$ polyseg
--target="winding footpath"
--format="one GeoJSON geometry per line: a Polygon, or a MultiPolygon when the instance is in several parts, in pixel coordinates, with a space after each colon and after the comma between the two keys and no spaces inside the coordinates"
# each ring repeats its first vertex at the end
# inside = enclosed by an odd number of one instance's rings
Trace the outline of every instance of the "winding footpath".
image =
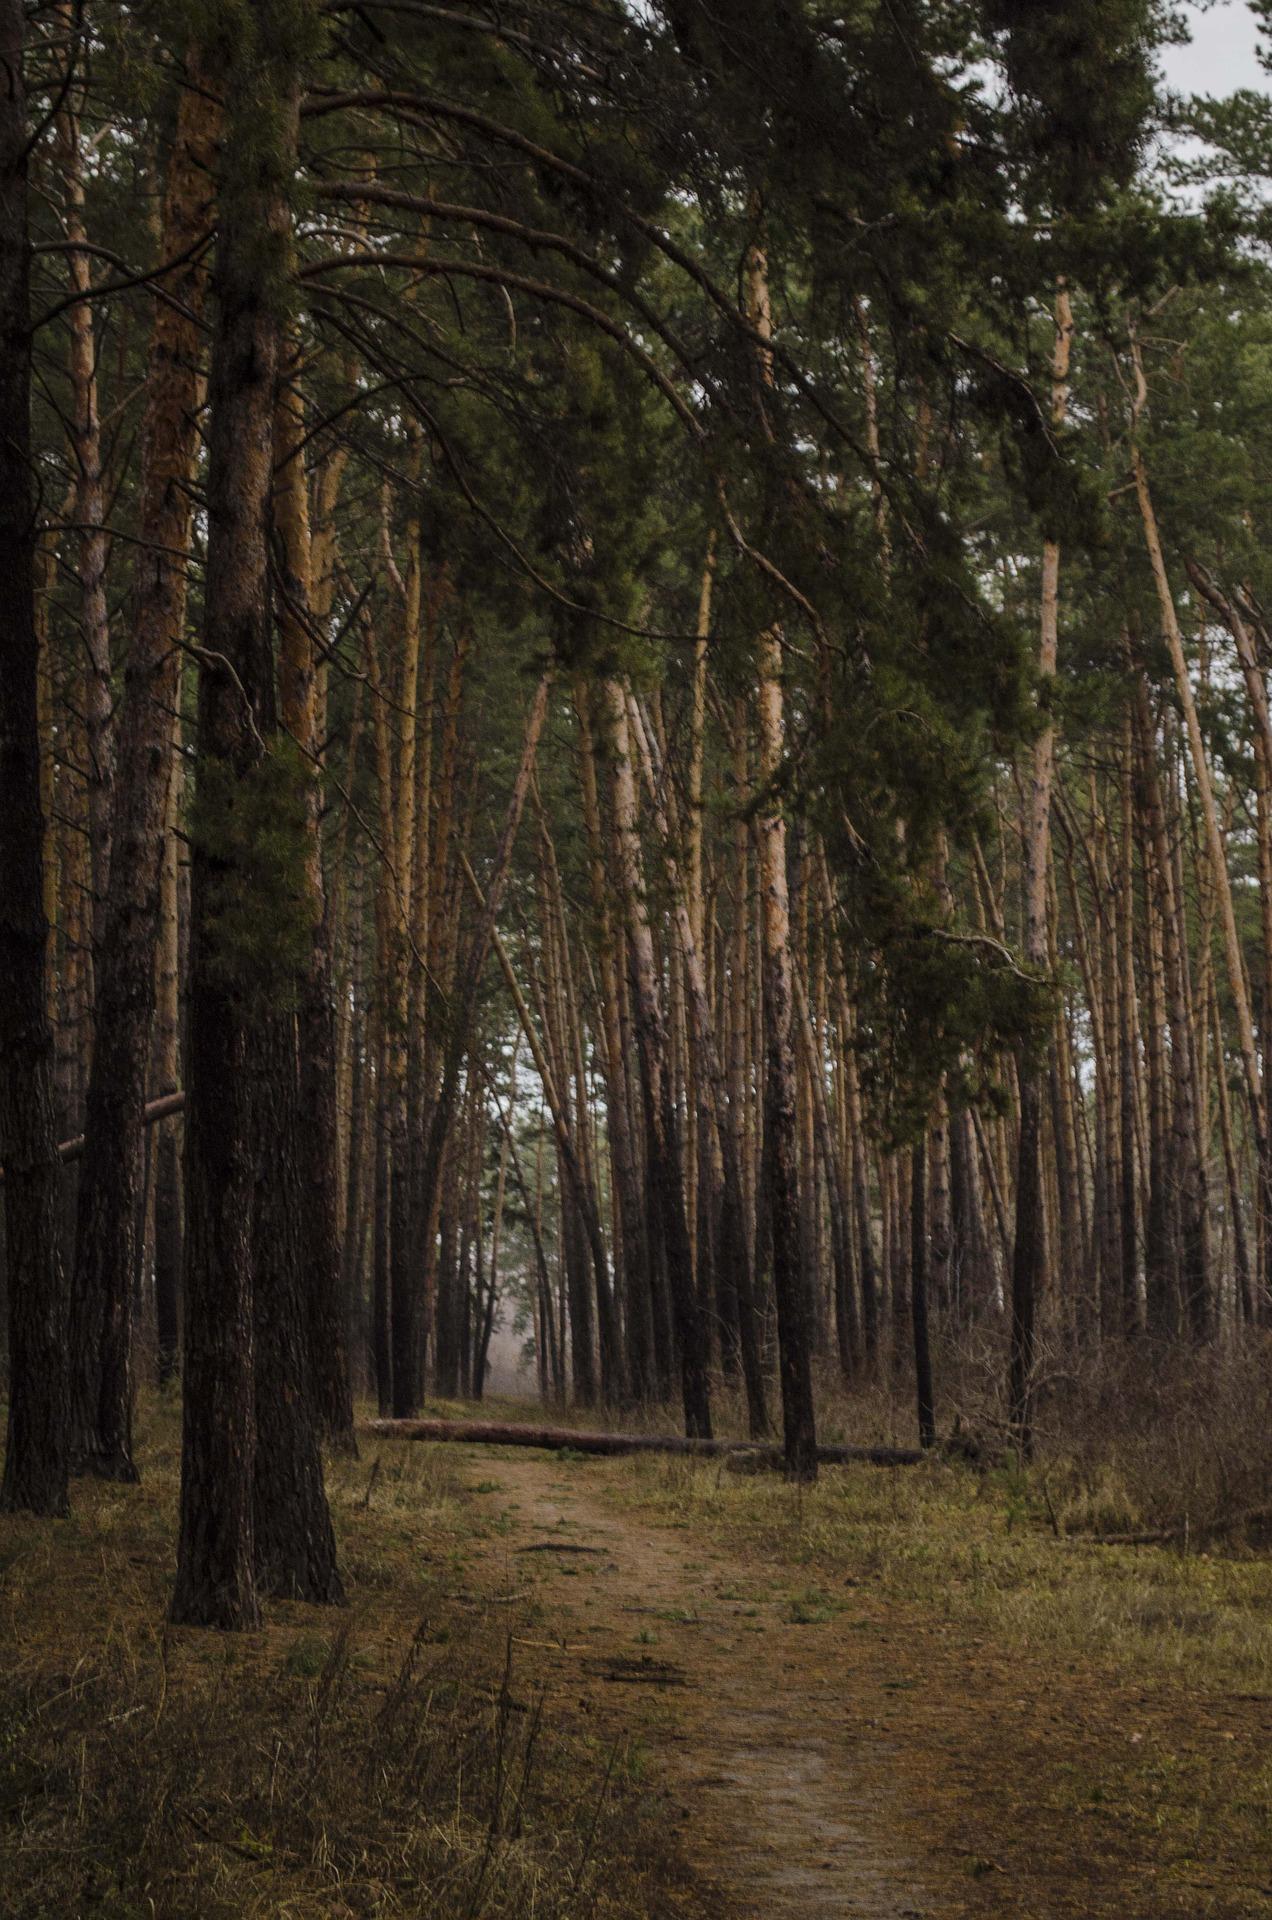
{"type": "Polygon", "coordinates": [[[470,1569],[493,1602],[508,1607],[517,1667],[557,1691],[568,1689],[610,1738],[618,1731],[669,1785],[684,1856],[731,1916],[771,1920],[927,1920],[960,1910],[923,1892],[918,1871],[889,1836],[888,1810],[868,1769],[850,1673],[824,1643],[824,1629],[764,1583],[763,1574],[672,1527],[656,1526],[604,1495],[607,1468],[506,1451],[470,1457],[469,1482],[485,1488],[499,1521],[470,1569]]]}

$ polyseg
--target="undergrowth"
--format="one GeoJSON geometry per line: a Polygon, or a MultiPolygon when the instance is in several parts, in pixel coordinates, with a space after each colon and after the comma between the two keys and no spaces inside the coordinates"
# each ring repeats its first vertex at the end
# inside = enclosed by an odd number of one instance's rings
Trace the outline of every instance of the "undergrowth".
{"type": "Polygon", "coordinates": [[[353,1604],[340,1612],[277,1604],[262,1632],[234,1637],[167,1627],[163,1618],[172,1569],[177,1458],[174,1411],[150,1408],[143,1422],[140,1489],[77,1485],[73,1518],[64,1524],[0,1519],[0,1911],[16,1920],[91,1915],[113,1920],[252,1920],[256,1916],[427,1916],[450,1920],[525,1916],[577,1920],[648,1910],[647,1890],[665,1865],[625,1751],[593,1742],[521,1671],[502,1623],[484,1618],[462,1589],[463,1544],[484,1524],[439,1449],[378,1446],[378,1461],[336,1464],[329,1482],[353,1604]]]}

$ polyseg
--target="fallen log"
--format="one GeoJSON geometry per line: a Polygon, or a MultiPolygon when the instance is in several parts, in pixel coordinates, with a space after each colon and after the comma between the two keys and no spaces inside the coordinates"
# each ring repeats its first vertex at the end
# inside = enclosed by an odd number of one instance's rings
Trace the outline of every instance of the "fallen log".
{"type": "Polygon", "coordinates": [[[1183,1545],[1199,1546],[1248,1529],[1254,1529],[1262,1533],[1272,1529],[1272,1507],[1258,1507],[1207,1522],[1183,1522],[1164,1528],[1140,1532],[1093,1534],[1075,1534],[1068,1537],[1090,1543],[1123,1547],[1183,1545]]]}
{"type": "MultiPolygon", "coordinates": [[[[741,1440],[708,1440],[656,1434],[627,1434],[500,1423],[438,1419],[391,1420],[377,1419],[362,1423],[359,1430],[371,1437],[417,1441],[511,1446],[609,1456],[649,1453],[709,1458],[746,1454],[780,1467],[783,1458],[780,1447],[741,1440]]],[[[925,1456],[918,1450],[881,1446],[828,1445],[817,1448],[818,1464],[834,1465],[860,1462],[884,1467],[918,1464],[925,1456]]]]}

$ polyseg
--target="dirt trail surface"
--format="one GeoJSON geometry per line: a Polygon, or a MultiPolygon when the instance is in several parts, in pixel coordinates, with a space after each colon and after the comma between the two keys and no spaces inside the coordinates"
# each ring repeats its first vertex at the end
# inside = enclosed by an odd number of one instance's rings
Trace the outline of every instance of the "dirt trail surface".
{"type": "Polygon", "coordinates": [[[764,1589],[764,1577],[679,1530],[657,1527],[604,1498],[604,1469],[507,1451],[472,1458],[470,1481],[480,1473],[500,1522],[480,1550],[482,1587],[512,1614],[516,1667],[558,1690],[569,1687],[602,1729],[619,1728],[670,1784],[685,1857],[733,1915],[810,1920],[915,1920],[959,1911],[924,1892],[917,1868],[898,1845],[861,1741],[849,1674],[818,1657],[811,1675],[805,1659],[809,1634],[823,1630],[764,1589]]]}
{"type": "Polygon", "coordinates": [[[509,1625],[520,1686],[542,1685],[660,1796],[696,1886],[648,1908],[648,1920],[689,1913],[749,1920],[1264,1920],[1272,1920],[1272,1851],[1259,1820],[1232,1822],[1234,1800],[1272,1803],[1272,1693],[1218,1693],[1001,1634],[940,1604],[904,1604],[862,1563],[800,1564],[745,1555],[648,1513],[625,1462],[472,1447],[459,1453],[462,1474],[487,1513],[465,1556],[467,1598],[509,1625]]]}

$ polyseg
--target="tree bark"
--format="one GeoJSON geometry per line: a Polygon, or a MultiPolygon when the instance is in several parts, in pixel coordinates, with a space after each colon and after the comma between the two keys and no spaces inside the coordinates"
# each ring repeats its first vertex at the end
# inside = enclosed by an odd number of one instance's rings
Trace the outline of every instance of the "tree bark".
{"type": "MultiPolygon", "coordinates": [[[[1132,444],[1132,467],[1145,541],[1185,729],[1218,906],[1239,1045],[1244,1070],[1250,1117],[1260,1168],[1270,1167],[1267,1118],[1244,964],[1226,858],[1197,706],[1190,680],[1179,622],[1161,543],[1146,465],[1137,443],[1132,444]]],[[[1147,392],[1138,345],[1133,343],[1132,352],[1137,388],[1132,430],[1137,426],[1147,392]]],[[[1268,1194],[1261,1192],[1261,1212],[1266,1216],[1268,1194]]]]}
{"type": "MultiPolygon", "coordinates": [[[[94,963],[103,938],[114,832],[115,734],[110,633],[106,588],[109,543],[105,525],[105,500],[97,374],[98,341],[94,321],[91,256],[86,249],[84,159],[76,100],[80,76],[72,78],[57,121],[58,162],[65,194],[64,229],[69,246],[67,327],[70,404],[68,427],[72,463],[71,508],[77,530],[80,633],[83,657],[83,709],[91,890],[90,926],[94,963]]],[[[70,0],[59,0],[56,17],[71,60],[81,54],[77,11],[70,0]]],[[[72,1289],[72,1332],[74,1328],[75,1293],[72,1289]]]]}
{"type": "Polygon", "coordinates": [[[764,1122],[782,1396],[785,1458],[788,1475],[804,1481],[816,1478],[817,1450],[812,1392],[809,1318],[802,1273],[797,1156],[793,973],[791,957],[785,823],[774,790],[784,748],[784,729],[780,639],[776,629],[769,629],[759,640],[757,697],[761,807],[756,823],[761,909],[766,1056],[764,1122]]]}
{"type": "Polygon", "coordinates": [[[24,8],[21,0],[0,0],[0,250],[0,635],[0,955],[0,1155],[7,1173],[4,1204],[9,1336],[8,1424],[0,1509],[57,1515],[67,1512],[67,1443],[66,1298],[58,1239],[58,1170],[53,1099],[53,1040],[48,1015],[46,975],[48,928],[45,907],[38,702],[39,649],[34,604],[36,521],[30,446],[31,348],[27,171],[29,136],[23,75],[24,8]]]}
{"type": "Polygon", "coordinates": [[[279,681],[282,724],[297,743],[306,764],[304,873],[313,933],[298,985],[297,1043],[300,1098],[289,1114],[297,1129],[294,1147],[301,1205],[299,1258],[305,1278],[310,1387],[319,1434],[339,1451],[355,1453],[339,1215],[340,1188],[335,1005],[332,978],[331,921],[322,866],[319,771],[323,744],[318,695],[319,666],[315,645],[313,557],[307,482],[303,458],[305,422],[298,366],[291,365],[280,385],[274,418],[274,519],[283,577],[279,623],[281,648],[279,681]]]}
{"type": "MultiPolygon", "coordinates": [[[[1009,1376],[1009,1417],[1021,1451],[1028,1456],[1032,1446],[1032,1400],[1038,1300],[1046,1278],[1047,1245],[1043,1206],[1042,1130],[1043,1091],[1041,1062],[1020,1062],[1020,1124],[1018,1153],[1016,1234],[1013,1252],[1009,1376]]],[[[1046,708],[1057,667],[1059,599],[1059,543],[1051,537],[1044,539],[1038,677],[1045,720],[1035,744],[1024,831],[1025,957],[1040,974],[1050,969],[1050,942],[1047,912],[1050,857],[1050,816],[1055,754],[1055,726],[1046,708]]],[[[1051,418],[1057,428],[1063,423],[1067,409],[1068,378],[1073,324],[1069,294],[1062,285],[1056,296],[1051,418]]]]}
{"type": "MultiPolygon", "coordinates": [[[[257,1625],[257,1329],[285,1319],[294,1273],[264,1274],[257,1268],[259,1160],[271,1106],[290,1078],[269,1030],[293,977],[279,931],[261,943],[243,932],[278,928],[277,878],[259,852],[260,814],[273,815],[280,774],[277,756],[272,619],[269,588],[269,518],[273,478],[273,413],[284,326],[282,283],[290,264],[289,184],[294,173],[303,51],[318,10],[311,0],[262,0],[221,54],[229,104],[219,179],[219,223],[209,396],[208,547],[197,739],[196,830],[193,837],[186,1169],[187,1209],[182,1473],[177,1575],[170,1616],[176,1623],[240,1629],[257,1625]]],[[[286,1418],[308,1426],[309,1409],[289,1368],[274,1369],[267,1352],[259,1383],[287,1395],[286,1418]]],[[[312,1534],[308,1512],[294,1521],[312,1534]]]]}
{"type": "MultiPolygon", "coordinates": [[[[145,1097],[156,989],[154,956],[157,948],[186,600],[186,559],[192,524],[191,483],[197,451],[204,268],[195,251],[211,220],[210,181],[220,117],[193,59],[188,84],[183,87],[165,191],[161,244],[163,257],[184,261],[164,277],[151,333],[142,437],[142,494],[139,541],[129,609],[131,636],[119,733],[114,845],[96,954],[95,1037],[85,1113],[85,1149],[79,1183],[71,1316],[73,1383],[72,1469],[130,1483],[138,1478],[132,1455],[132,1318],[129,1291],[136,1261],[145,1097]]],[[[171,1220],[165,1217],[165,1260],[171,1256],[171,1220]]],[[[165,1324],[162,1338],[170,1343],[176,1330],[165,1324]]]]}
{"type": "Polygon", "coordinates": [[[627,1061],[622,1042],[621,994],[622,977],[607,881],[589,689],[585,680],[575,684],[574,701],[579,730],[580,782],[589,852],[589,877],[598,937],[608,1136],[612,1181],[616,1190],[621,1236],[623,1294],[626,1311],[626,1351],[631,1391],[638,1402],[655,1398],[654,1327],[648,1240],[630,1121],[627,1061]]]}
{"type": "MultiPolygon", "coordinates": [[[[164,850],[161,868],[154,1061],[155,1081],[163,1094],[174,1094],[182,1077],[180,1058],[180,901],[177,828],[183,782],[178,738],[170,782],[164,850]]],[[[180,1284],[184,1209],[181,1182],[180,1126],[175,1121],[161,1124],[155,1157],[155,1294],[158,1378],[161,1385],[176,1376],[180,1362],[180,1284]]],[[[179,719],[174,715],[174,734],[179,735],[179,719]]]]}

